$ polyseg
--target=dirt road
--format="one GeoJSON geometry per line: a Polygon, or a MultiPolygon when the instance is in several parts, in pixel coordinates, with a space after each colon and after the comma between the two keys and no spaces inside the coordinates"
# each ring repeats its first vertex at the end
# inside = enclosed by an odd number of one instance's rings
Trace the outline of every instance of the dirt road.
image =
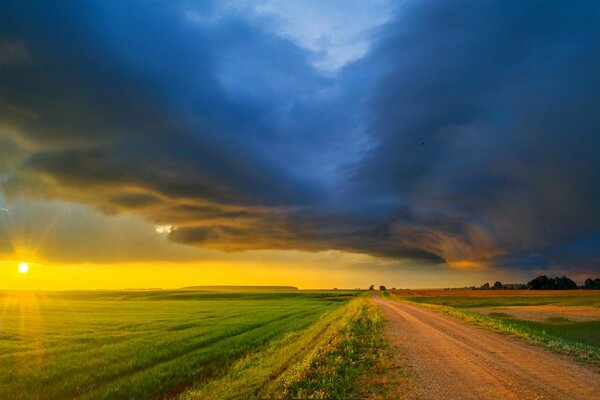
{"type": "Polygon", "coordinates": [[[405,357],[411,365],[414,380],[420,391],[419,398],[424,399],[593,399],[600,400],[600,375],[593,371],[567,358],[493,332],[470,326],[462,322],[416,306],[382,299],[375,296],[374,301],[382,307],[388,319],[387,333],[391,341],[399,347],[399,357],[405,357]]]}

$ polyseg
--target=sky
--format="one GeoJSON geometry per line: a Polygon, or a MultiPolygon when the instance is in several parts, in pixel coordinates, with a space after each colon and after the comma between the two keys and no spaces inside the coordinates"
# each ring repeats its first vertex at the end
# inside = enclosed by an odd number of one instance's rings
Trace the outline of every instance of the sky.
{"type": "Polygon", "coordinates": [[[21,2],[8,0],[0,3],[0,289],[74,289],[144,287],[175,287],[208,284],[295,285],[303,288],[366,287],[372,283],[401,287],[439,287],[479,285],[486,281],[525,282],[540,274],[567,275],[579,282],[600,272],[600,2],[482,0],[445,2],[425,0],[301,0],[21,2]],[[17,271],[20,262],[31,264],[27,275],[17,271]]]}

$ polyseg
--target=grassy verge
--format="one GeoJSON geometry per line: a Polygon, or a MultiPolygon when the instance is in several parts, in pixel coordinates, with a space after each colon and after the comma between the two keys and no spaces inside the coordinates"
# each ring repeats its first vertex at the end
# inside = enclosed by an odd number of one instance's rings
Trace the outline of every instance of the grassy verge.
{"type": "Polygon", "coordinates": [[[358,388],[359,379],[369,374],[370,370],[376,367],[381,359],[381,353],[385,347],[381,333],[382,327],[382,320],[380,311],[366,299],[354,305],[346,317],[346,321],[338,332],[325,341],[320,348],[308,362],[301,363],[297,371],[292,372],[286,381],[284,392],[286,398],[306,398],[341,399],[364,398],[370,390],[364,387],[358,388]]]}
{"type": "Polygon", "coordinates": [[[433,304],[419,303],[422,307],[433,310],[464,321],[470,324],[478,326],[527,341],[529,343],[547,348],[549,350],[572,356],[579,360],[600,368],[600,348],[590,345],[556,336],[547,331],[542,324],[535,325],[526,321],[515,321],[490,317],[477,313],[465,310],[447,306],[433,304]]]}
{"type": "MultiPolygon", "coordinates": [[[[364,377],[370,376],[383,366],[385,343],[381,333],[382,325],[381,312],[366,297],[352,301],[343,307],[326,314],[316,323],[305,329],[291,333],[280,339],[275,341],[240,360],[230,369],[226,375],[203,386],[194,388],[183,394],[180,398],[186,400],[210,398],[219,399],[277,398],[345,399],[366,398],[369,392],[378,392],[368,384],[359,386],[359,382],[365,383],[364,377]]],[[[371,386],[377,386],[378,382],[373,382],[371,386]]]]}

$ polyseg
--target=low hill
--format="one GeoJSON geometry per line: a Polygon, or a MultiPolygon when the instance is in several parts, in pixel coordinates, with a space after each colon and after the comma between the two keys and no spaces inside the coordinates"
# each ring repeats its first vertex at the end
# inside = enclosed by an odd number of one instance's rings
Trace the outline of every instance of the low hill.
{"type": "Polygon", "coordinates": [[[191,286],[180,288],[187,290],[195,290],[218,291],[250,291],[269,290],[267,291],[279,290],[283,291],[298,290],[298,287],[288,286],[251,286],[239,285],[235,286],[217,285],[208,285],[204,286],[191,286]]]}

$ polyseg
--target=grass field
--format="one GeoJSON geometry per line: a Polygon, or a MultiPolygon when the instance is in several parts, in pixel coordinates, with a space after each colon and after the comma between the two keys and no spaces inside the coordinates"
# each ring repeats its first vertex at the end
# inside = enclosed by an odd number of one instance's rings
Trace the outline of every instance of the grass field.
{"type": "Polygon", "coordinates": [[[453,290],[449,291],[435,290],[429,291],[399,291],[395,293],[396,296],[403,297],[411,301],[421,303],[435,304],[460,308],[488,307],[499,306],[521,306],[538,305],[587,306],[600,307],[600,293],[597,291],[587,291],[583,290],[569,291],[537,291],[529,290],[525,291],[517,290],[505,290],[471,291],[453,290]]]}
{"type": "Polygon", "coordinates": [[[600,366],[600,321],[577,321],[561,317],[550,317],[540,321],[518,319],[507,310],[533,306],[556,306],[568,317],[569,310],[584,306],[600,308],[600,293],[596,291],[514,291],[508,290],[500,291],[420,290],[422,291],[399,291],[394,293],[394,297],[407,301],[414,302],[464,320],[468,322],[521,338],[556,351],[567,353],[600,366]],[[483,308],[489,309],[491,307],[499,307],[498,312],[492,312],[485,315],[480,312],[483,308]]]}
{"type": "Polygon", "coordinates": [[[283,397],[312,392],[333,393],[347,387],[346,395],[350,395],[354,387],[346,381],[353,376],[353,370],[343,370],[347,364],[355,369],[356,375],[370,366],[368,353],[357,359],[358,349],[374,351],[378,314],[359,292],[333,291],[329,292],[279,291],[233,292],[181,290],[177,291],[21,292],[0,293],[0,394],[7,399],[53,399],[206,398],[205,393],[211,393],[211,398],[246,398],[268,390],[283,397]],[[327,372],[315,367],[328,365],[327,372]],[[233,382],[243,385],[234,389],[233,382]],[[357,341],[356,329],[361,332],[357,341]]]}

